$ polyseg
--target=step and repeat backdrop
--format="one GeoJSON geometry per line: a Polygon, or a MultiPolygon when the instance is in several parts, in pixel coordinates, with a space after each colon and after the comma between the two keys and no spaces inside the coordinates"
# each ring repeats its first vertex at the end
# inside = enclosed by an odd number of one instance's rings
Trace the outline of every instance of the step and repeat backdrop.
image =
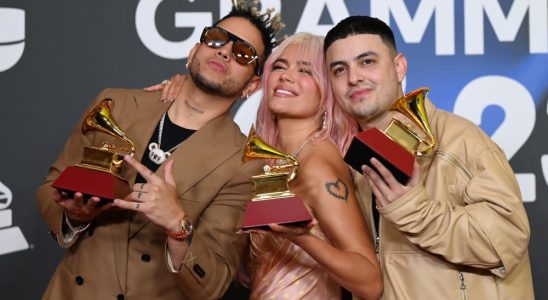
{"type": "MultiPolygon", "coordinates": [[[[188,52],[198,39],[203,27],[211,24],[229,11],[232,2],[228,0],[98,0],[92,1],[44,0],[10,1],[0,0],[0,299],[38,299],[47,285],[49,278],[64,252],[51,238],[37,211],[35,191],[83,111],[99,91],[106,87],[122,87],[139,88],[157,83],[173,74],[184,72],[188,52]]],[[[504,149],[516,174],[531,226],[530,252],[537,299],[548,299],[548,259],[546,255],[546,237],[548,233],[548,11],[547,0],[305,0],[263,0],[263,7],[274,7],[281,12],[286,25],[285,34],[306,31],[324,35],[333,24],[350,15],[372,15],[387,21],[395,32],[400,51],[407,53],[409,70],[405,83],[406,91],[428,85],[431,89],[430,97],[439,107],[466,117],[478,125],[504,149]]],[[[253,121],[259,97],[255,95],[232,110],[244,133],[253,121]]]]}

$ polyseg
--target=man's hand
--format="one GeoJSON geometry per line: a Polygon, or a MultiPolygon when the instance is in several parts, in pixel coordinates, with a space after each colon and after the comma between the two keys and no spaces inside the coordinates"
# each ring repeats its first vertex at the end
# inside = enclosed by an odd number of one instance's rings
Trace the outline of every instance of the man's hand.
{"type": "Polygon", "coordinates": [[[166,231],[179,231],[180,222],[186,214],[180,204],[176,194],[175,183],[172,172],[173,164],[173,160],[168,160],[165,164],[163,178],[159,176],[137,161],[132,157],[126,154],[125,161],[135,169],[148,182],[144,183],[138,183],[133,186],[133,192],[128,195],[125,200],[119,199],[115,199],[114,206],[144,213],[149,220],[155,224],[161,227],[166,231]]]}
{"type": "Polygon", "coordinates": [[[173,76],[172,75],[171,79],[162,81],[162,83],[151,86],[144,88],[145,91],[163,91],[160,99],[162,102],[173,102],[176,98],[180,92],[188,78],[188,75],[183,75],[177,74],[173,76]]]}
{"type": "Polygon", "coordinates": [[[113,203],[108,203],[104,205],[98,205],[100,201],[100,198],[95,196],[85,200],[83,194],[79,192],[74,193],[74,195],[69,195],[69,193],[63,192],[59,192],[58,190],[54,190],[52,194],[53,200],[59,205],[65,209],[65,213],[69,219],[75,223],[87,223],[91,221],[103,211],[111,208],[113,203]]]}
{"type": "Polygon", "coordinates": [[[404,185],[397,181],[391,172],[379,161],[375,158],[371,158],[371,162],[378,172],[374,170],[366,165],[362,165],[362,170],[364,175],[367,179],[376,198],[377,205],[380,207],[387,205],[401,198],[405,194],[419,183],[421,177],[420,166],[415,160],[413,168],[413,173],[407,184],[404,185]]]}

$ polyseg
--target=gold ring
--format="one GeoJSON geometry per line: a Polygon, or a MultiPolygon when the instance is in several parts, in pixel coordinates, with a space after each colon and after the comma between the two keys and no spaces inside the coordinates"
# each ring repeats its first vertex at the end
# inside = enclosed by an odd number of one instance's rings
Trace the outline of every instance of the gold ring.
{"type": "Polygon", "coordinates": [[[168,85],[172,83],[171,80],[167,79],[164,80],[160,83],[163,85],[168,85]]]}

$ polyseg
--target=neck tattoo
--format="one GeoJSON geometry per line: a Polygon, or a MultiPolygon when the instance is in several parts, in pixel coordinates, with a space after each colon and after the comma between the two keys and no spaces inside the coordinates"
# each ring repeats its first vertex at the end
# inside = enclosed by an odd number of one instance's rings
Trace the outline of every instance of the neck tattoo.
{"type": "Polygon", "coordinates": [[[193,111],[194,112],[199,114],[203,114],[204,112],[203,110],[199,109],[198,108],[193,106],[186,100],[184,102],[187,108],[189,108],[191,111],[191,115],[193,111]]]}

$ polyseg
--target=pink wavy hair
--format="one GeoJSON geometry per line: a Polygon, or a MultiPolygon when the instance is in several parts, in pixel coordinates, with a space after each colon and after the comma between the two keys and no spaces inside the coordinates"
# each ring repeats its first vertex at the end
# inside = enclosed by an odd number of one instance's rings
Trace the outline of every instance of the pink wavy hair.
{"type": "Polygon", "coordinates": [[[356,121],[346,113],[336,104],[329,81],[325,61],[323,49],[323,37],[307,33],[298,33],[289,37],[282,42],[269,57],[265,64],[262,80],[263,94],[257,114],[256,126],[258,135],[271,145],[277,146],[279,141],[279,130],[277,125],[277,121],[272,118],[273,114],[268,105],[268,82],[272,72],[272,65],[282,54],[287,47],[292,46],[299,47],[300,57],[310,62],[311,66],[312,75],[320,90],[321,98],[316,115],[318,119],[318,127],[321,128],[323,119],[322,114],[327,110],[327,127],[321,131],[315,140],[322,140],[329,138],[339,149],[344,154],[353,137],[358,131],[358,126],[356,121]]]}

